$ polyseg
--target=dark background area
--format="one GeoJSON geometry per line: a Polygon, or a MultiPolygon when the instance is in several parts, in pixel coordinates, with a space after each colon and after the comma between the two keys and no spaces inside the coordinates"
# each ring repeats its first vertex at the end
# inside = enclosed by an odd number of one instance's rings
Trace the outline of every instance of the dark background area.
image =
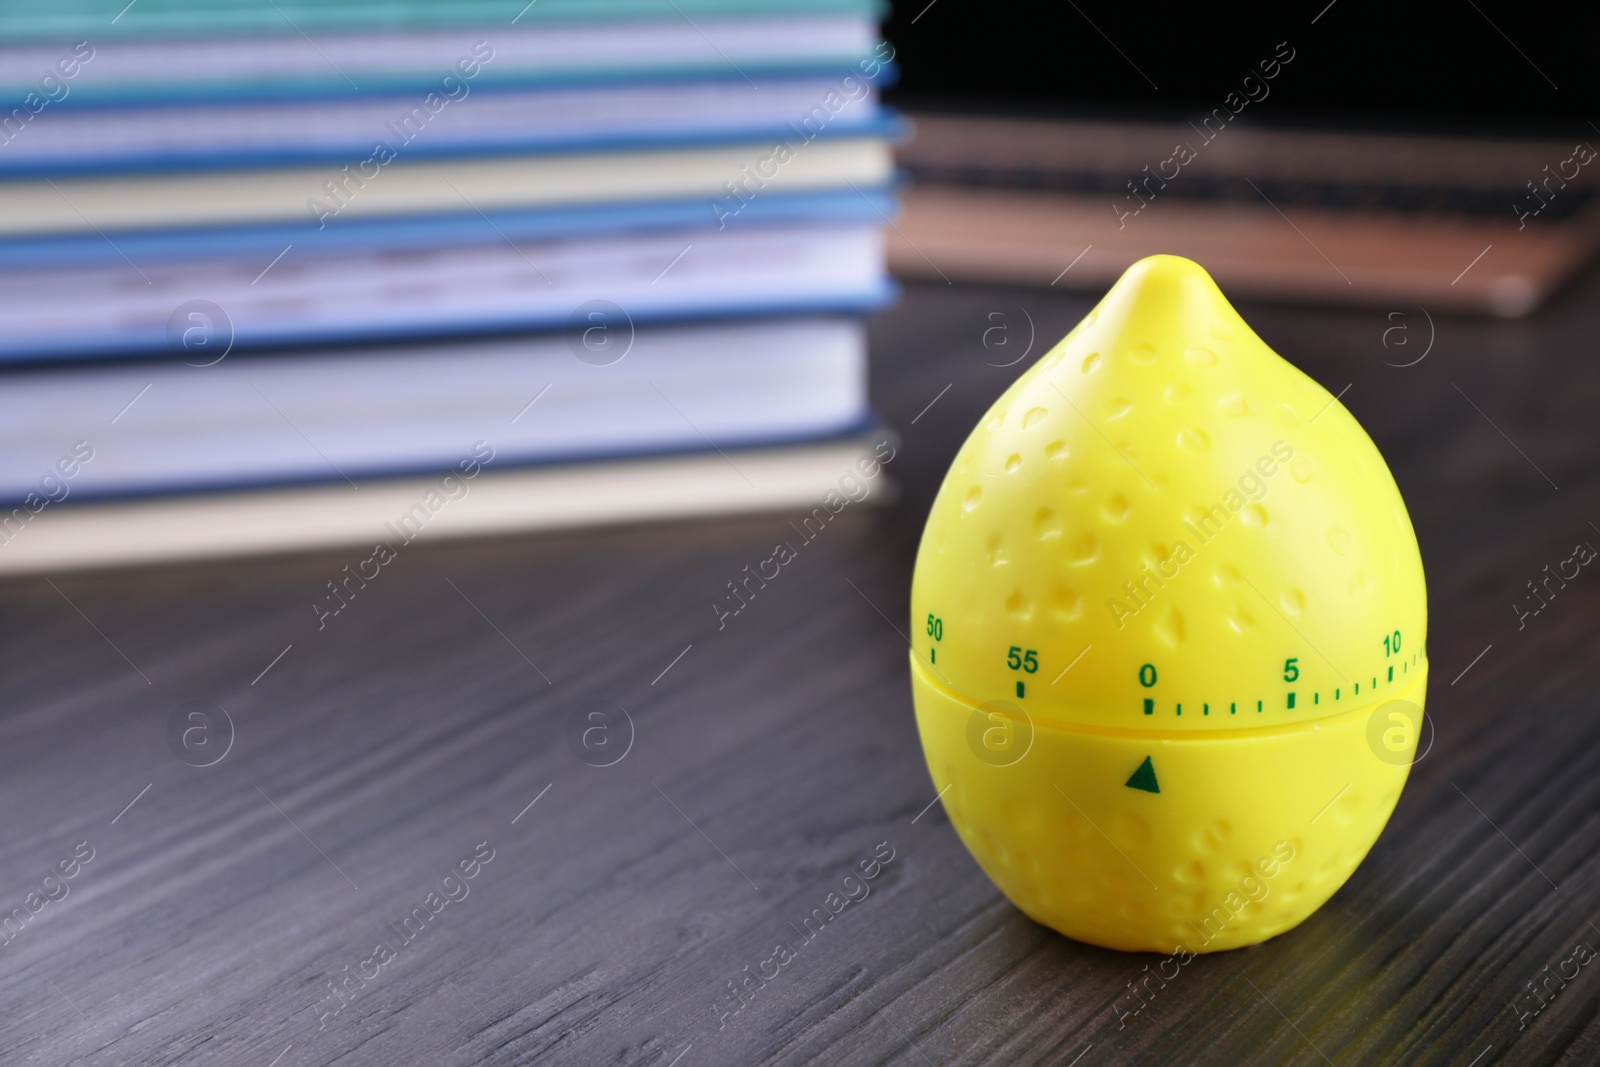
{"type": "Polygon", "coordinates": [[[1515,4],[1500,0],[1463,0],[1411,5],[1358,0],[1264,3],[1162,5],[1092,2],[1045,5],[1016,0],[976,3],[971,0],[896,3],[884,34],[898,49],[902,79],[889,98],[894,106],[1072,115],[1107,114],[1123,118],[1171,118],[1218,105],[1283,40],[1296,50],[1294,61],[1271,82],[1271,108],[1246,114],[1250,122],[1442,130],[1467,134],[1592,135],[1600,83],[1595,55],[1600,41],[1600,7],[1589,3],[1515,4]]]}

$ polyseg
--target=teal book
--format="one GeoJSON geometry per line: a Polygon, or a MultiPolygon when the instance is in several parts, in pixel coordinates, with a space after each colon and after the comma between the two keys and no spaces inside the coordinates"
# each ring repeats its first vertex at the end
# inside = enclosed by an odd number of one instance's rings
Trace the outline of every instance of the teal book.
{"type": "Polygon", "coordinates": [[[321,3],[304,0],[62,0],[46,5],[34,0],[0,0],[0,42],[84,40],[95,42],[112,39],[309,33],[335,31],[369,32],[396,29],[469,26],[485,28],[611,20],[702,20],[797,15],[854,15],[879,18],[884,6],[876,0],[333,0],[321,3]]]}

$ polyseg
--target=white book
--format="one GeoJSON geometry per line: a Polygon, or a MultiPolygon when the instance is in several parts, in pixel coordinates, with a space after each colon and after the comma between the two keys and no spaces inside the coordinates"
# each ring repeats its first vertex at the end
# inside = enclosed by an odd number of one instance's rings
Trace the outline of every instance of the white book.
{"type": "Polygon", "coordinates": [[[895,443],[881,435],[808,445],[505,470],[482,465],[470,479],[460,470],[371,483],[357,493],[344,485],[275,488],[82,504],[51,505],[23,521],[0,513],[0,574],[41,573],[349,547],[351,570],[369,579],[414,543],[585,526],[793,509],[805,530],[787,541],[803,552],[807,537],[818,536],[836,513],[894,499],[894,489],[884,465],[895,456],[895,443]]]}
{"type": "Polygon", "coordinates": [[[610,301],[637,322],[697,315],[864,309],[880,304],[888,292],[879,227],[859,224],[744,227],[522,241],[500,239],[486,226],[488,243],[330,253],[302,243],[292,244],[269,264],[267,256],[150,260],[131,252],[136,269],[120,258],[94,263],[0,269],[0,360],[66,357],[83,353],[174,352],[190,363],[208,363],[232,346],[566,326],[575,309],[594,300],[610,301]]]}
{"type": "Polygon", "coordinates": [[[486,448],[495,468],[639,454],[708,451],[809,440],[851,433],[868,422],[864,328],[855,318],[817,317],[632,328],[622,319],[602,314],[579,332],[350,349],[301,350],[248,357],[232,355],[206,367],[171,359],[8,371],[0,389],[0,498],[26,510],[92,498],[293,482],[330,482],[358,494],[387,475],[447,469],[486,448]]]}
{"type": "Polygon", "coordinates": [[[116,230],[293,221],[307,223],[309,232],[352,218],[435,212],[471,213],[565,204],[607,204],[641,200],[706,197],[708,203],[730,197],[729,185],[741,182],[746,197],[824,189],[882,186],[893,178],[893,163],[888,144],[876,137],[804,140],[796,135],[792,148],[777,152],[775,139],[702,148],[430,159],[408,159],[403,149],[386,162],[353,160],[345,168],[333,165],[44,179],[18,179],[0,183],[0,236],[100,232],[113,242],[116,230]]]}

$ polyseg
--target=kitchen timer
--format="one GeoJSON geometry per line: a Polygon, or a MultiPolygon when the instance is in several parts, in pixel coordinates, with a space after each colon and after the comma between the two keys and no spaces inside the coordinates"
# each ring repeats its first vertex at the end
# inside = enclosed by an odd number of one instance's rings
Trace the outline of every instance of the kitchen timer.
{"type": "Polygon", "coordinates": [[[1085,318],[998,399],[960,449],[931,509],[912,585],[911,676],[917,719],[930,773],[956,831],[986,873],[1026,915],[1075,939],[1123,950],[1210,952],[1260,942],[1303,922],[1349,878],[1385,825],[1407,777],[1421,723],[1427,673],[1425,584],[1415,533],[1394,480],[1373,442],[1336,398],[1276,354],[1249,328],[1198,264],[1171,255],[1137,261],[1085,318]]]}

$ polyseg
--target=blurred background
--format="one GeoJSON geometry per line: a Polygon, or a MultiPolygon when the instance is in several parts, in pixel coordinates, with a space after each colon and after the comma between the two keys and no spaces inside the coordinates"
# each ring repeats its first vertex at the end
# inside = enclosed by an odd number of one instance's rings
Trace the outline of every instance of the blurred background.
{"type": "Polygon", "coordinates": [[[871,0],[590,0],[283,3],[141,0],[107,11],[102,4],[0,4],[0,88],[15,104],[0,121],[0,355],[0,492],[11,505],[0,568],[19,571],[361,543],[759,508],[806,497],[864,450],[870,426],[863,317],[891,297],[880,234],[895,209],[890,141],[902,127],[878,102],[896,67],[871,0]]]}
{"type": "Polygon", "coordinates": [[[1526,314],[1550,296],[1594,250],[1593,169],[1595,74],[1582,57],[1600,38],[1596,10],[1561,4],[1532,21],[1514,5],[1399,6],[1325,0],[1299,11],[1262,3],[1149,10],[1115,5],[1060,10],[1049,32],[1017,33],[1018,24],[1039,22],[1024,5],[898,4],[887,28],[908,59],[891,101],[921,121],[901,160],[911,178],[902,236],[890,246],[896,271],[1018,281],[1104,286],[1140,255],[1173,251],[1202,261],[1229,293],[1289,300],[1374,305],[1397,300],[1510,317],[1526,314]],[[1492,243],[1496,249],[1469,273],[1462,269],[1492,243]]]}
{"type": "Polygon", "coordinates": [[[1541,9],[1538,26],[1510,5],[1468,3],[1445,14],[1341,0],[1291,18],[1271,4],[1159,11],[926,3],[889,7],[867,0],[575,0],[297,4],[140,0],[115,10],[84,0],[67,5],[0,3],[0,89],[12,103],[0,123],[0,490],[10,508],[0,570],[18,571],[316,547],[371,539],[452,471],[452,489],[401,532],[431,537],[769,508],[806,499],[875,432],[863,322],[907,279],[1101,291],[1137,257],[1170,251],[1202,261],[1230,295],[1302,304],[1414,306],[1471,316],[1524,317],[1554,296],[1592,255],[1597,237],[1593,51],[1600,18],[1592,8],[1541,9]]]}

